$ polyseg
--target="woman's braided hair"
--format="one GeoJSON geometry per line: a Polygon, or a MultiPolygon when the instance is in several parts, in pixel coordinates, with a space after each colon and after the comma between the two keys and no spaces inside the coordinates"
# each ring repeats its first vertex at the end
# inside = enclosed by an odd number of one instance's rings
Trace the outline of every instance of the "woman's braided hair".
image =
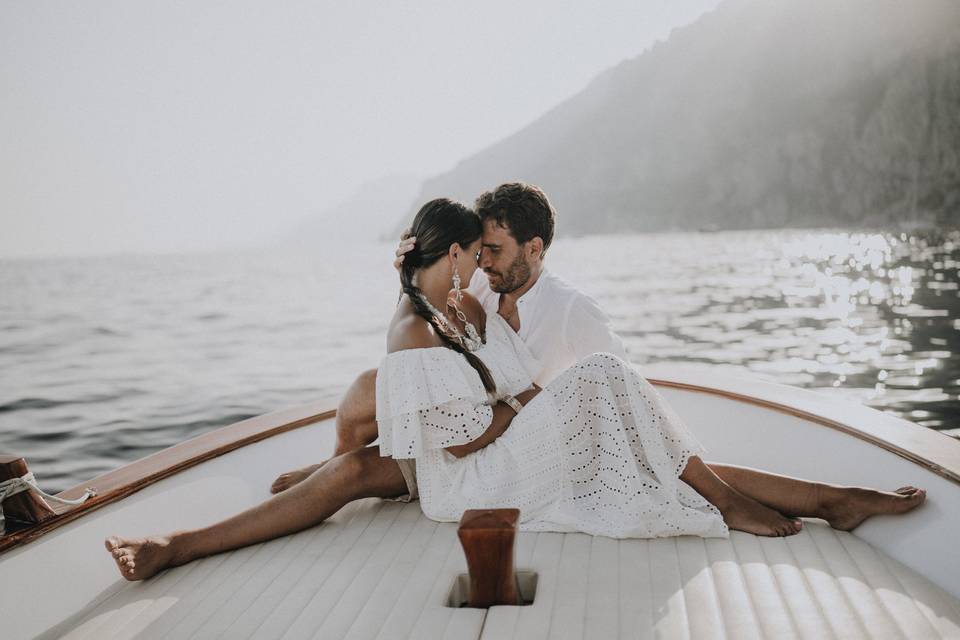
{"type": "Polygon", "coordinates": [[[478,373],[487,392],[496,396],[496,386],[490,371],[478,357],[464,348],[458,341],[447,335],[434,319],[434,315],[421,298],[422,292],[414,283],[414,276],[417,270],[429,267],[448,254],[451,245],[457,243],[465,249],[482,235],[482,225],[477,214],[461,203],[445,198],[439,198],[426,203],[417,213],[410,229],[411,235],[416,237],[416,246],[405,255],[400,271],[402,290],[408,297],[418,315],[428,321],[448,347],[464,355],[469,363],[478,373]]]}

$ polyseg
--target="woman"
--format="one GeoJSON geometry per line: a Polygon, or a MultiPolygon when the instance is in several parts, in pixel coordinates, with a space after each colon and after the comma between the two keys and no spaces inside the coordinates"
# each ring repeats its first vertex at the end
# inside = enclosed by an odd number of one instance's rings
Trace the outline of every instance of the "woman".
{"type": "Polygon", "coordinates": [[[412,224],[418,247],[406,258],[401,275],[404,293],[388,331],[388,350],[377,375],[377,415],[383,458],[373,446],[345,453],[323,463],[301,481],[258,506],[209,527],[139,539],[108,538],[106,544],[125,579],[144,579],[167,567],[295,532],[320,522],[351,500],[368,496],[399,497],[416,489],[405,470],[415,458],[423,513],[436,520],[458,520],[464,508],[513,506],[520,507],[522,530],[580,531],[617,537],[644,537],[686,534],[725,537],[730,527],[762,535],[792,535],[803,525],[797,516],[821,517],[845,529],[876,513],[902,513],[922,503],[924,491],[907,486],[894,493],[826,485],[745,470],[742,493],[736,489],[737,473],[724,482],[698,458],[701,448],[649,384],[615,356],[597,354],[581,361],[541,391],[530,383],[531,358],[518,338],[499,316],[485,317],[481,307],[458,289],[474,272],[482,229],[477,215],[462,205],[442,198],[425,204],[412,224]]]}

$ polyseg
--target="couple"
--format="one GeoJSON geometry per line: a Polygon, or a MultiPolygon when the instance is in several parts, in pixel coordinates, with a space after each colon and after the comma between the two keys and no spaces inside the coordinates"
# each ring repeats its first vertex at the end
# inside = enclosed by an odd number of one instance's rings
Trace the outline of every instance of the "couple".
{"type": "Polygon", "coordinates": [[[543,259],[553,237],[555,214],[544,193],[532,184],[508,183],[479,197],[475,211],[444,198],[422,206],[397,254],[403,293],[387,334],[387,353],[378,370],[361,374],[341,401],[337,417],[337,455],[321,464],[280,475],[271,489],[276,495],[257,506],[209,527],[144,538],[110,537],[104,542],[125,579],[137,580],[202,557],[283,536],[320,523],[350,501],[372,496],[408,500],[419,497],[424,514],[434,520],[456,522],[467,508],[518,507],[523,531],[577,531],[620,538],[683,535],[725,537],[731,528],[765,536],[794,535],[803,526],[799,517],[820,517],[836,528],[850,530],[871,515],[904,513],[925,501],[924,490],[905,486],[894,492],[821,484],[741,467],[702,462],[700,445],[647,381],[625,362],[622,346],[597,303],[545,269],[543,259]],[[379,447],[367,446],[379,436],[379,447]]]}

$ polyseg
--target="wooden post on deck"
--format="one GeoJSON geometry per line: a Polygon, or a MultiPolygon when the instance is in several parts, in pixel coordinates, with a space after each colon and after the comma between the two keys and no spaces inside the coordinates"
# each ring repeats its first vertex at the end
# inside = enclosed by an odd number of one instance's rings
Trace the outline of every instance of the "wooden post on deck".
{"type": "Polygon", "coordinates": [[[518,509],[479,509],[465,511],[459,524],[458,535],[464,550],[469,571],[470,583],[468,606],[482,608],[498,605],[522,605],[515,569],[515,539],[520,513],[518,509]]]}
{"type": "MultiPolygon", "coordinates": [[[[2,506],[5,523],[5,527],[8,532],[14,529],[35,525],[54,517],[56,514],[42,497],[31,491],[25,491],[9,497],[3,501],[2,506]]],[[[0,454],[0,482],[10,479],[22,477],[27,473],[28,469],[24,458],[14,455],[0,454]]]]}

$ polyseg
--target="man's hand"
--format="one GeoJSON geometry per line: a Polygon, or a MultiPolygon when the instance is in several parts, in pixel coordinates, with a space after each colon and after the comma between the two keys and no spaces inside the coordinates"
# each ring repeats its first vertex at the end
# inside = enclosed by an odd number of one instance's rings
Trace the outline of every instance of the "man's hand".
{"type": "Polygon", "coordinates": [[[394,263],[394,268],[398,271],[400,271],[405,255],[415,247],[416,237],[410,235],[410,231],[408,228],[401,236],[401,240],[395,253],[396,257],[394,263]]]}

